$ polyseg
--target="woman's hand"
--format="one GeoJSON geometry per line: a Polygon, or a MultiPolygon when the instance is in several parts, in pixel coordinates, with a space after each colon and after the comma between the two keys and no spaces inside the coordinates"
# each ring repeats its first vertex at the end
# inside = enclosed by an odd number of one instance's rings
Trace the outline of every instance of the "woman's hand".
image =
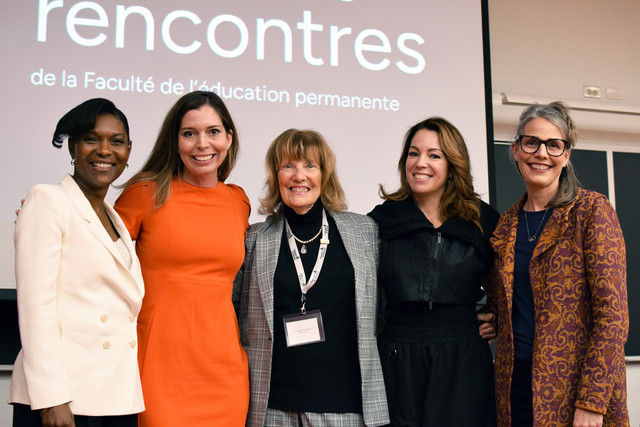
{"type": "Polygon", "coordinates": [[[601,427],[603,424],[603,416],[602,414],[578,408],[577,407],[574,413],[573,427],[601,427]]]}
{"type": "Polygon", "coordinates": [[[68,403],[54,406],[55,407],[45,408],[41,412],[42,427],[75,427],[75,423],[74,418],[68,403]]]}
{"type": "Polygon", "coordinates": [[[490,343],[494,340],[496,336],[495,327],[496,316],[492,313],[477,313],[477,317],[478,321],[482,322],[479,328],[479,333],[482,338],[486,340],[490,343]]]}

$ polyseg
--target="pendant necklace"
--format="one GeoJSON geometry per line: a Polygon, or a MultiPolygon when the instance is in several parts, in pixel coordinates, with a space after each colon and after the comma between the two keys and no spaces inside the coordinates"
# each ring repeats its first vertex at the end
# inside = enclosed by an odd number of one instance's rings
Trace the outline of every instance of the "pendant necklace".
{"type": "Polygon", "coordinates": [[[291,234],[293,237],[297,242],[302,244],[302,246],[300,250],[300,254],[304,254],[303,255],[307,253],[307,249],[306,244],[311,242],[315,240],[315,239],[319,237],[322,231],[322,225],[321,227],[314,237],[313,235],[311,239],[304,241],[302,240],[297,237],[291,232],[291,234]]]}
{"type": "Polygon", "coordinates": [[[537,237],[538,232],[539,232],[541,227],[544,222],[544,220],[549,209],[549,206],[545,211],[541,220],[535,232],[534,232],[533,236],[530,234],[528,222],[528,218],[527,211],[523,210],[524,212],[526,227],[526,229],[528,237],[528,241],[531,242],[535,241],[537,237]]]}

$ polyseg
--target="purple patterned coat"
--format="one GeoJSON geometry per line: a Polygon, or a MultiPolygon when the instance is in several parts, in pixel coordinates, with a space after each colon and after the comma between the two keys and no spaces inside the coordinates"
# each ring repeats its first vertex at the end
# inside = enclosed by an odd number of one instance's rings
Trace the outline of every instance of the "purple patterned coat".
{"type": "MultiPolygon", "coordinates": [[[[534,426],[571,426],[576,407],[604,414],[604,426],[629,426],[626,398],[626,379],[624,349],[629,326],[626,285],[626,251],[622,233],[615,211],[604,195],[579,188],[576,199],[570,204],[554,210],[539,238],[529,266],[535,313],[535,335],[533,347],[532,374],[534,426]]],[[[498,315],[498,340],[495,364],[498,426],[511,426],[510,395],[513,358],[512,307],[515,245],[519,211],[526,200],[526,195],[501,217],[491,241],[495,253],[489,302],[490,309],[498,315]]]]}

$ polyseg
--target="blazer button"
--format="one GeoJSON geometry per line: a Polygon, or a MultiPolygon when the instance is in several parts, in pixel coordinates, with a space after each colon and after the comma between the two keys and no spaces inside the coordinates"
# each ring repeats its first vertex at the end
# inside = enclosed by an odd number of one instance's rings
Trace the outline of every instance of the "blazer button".
{"type": "Polygon", "coordinates": [[[105,349],[109,349],[111,348],[111,344],[110,341],[107,341],[103,342],[103,348],[105,349]]]}
{"type": "Polygon", "coordinates": [[[106,323],[108,320],[108,316],[107,314],[103,314],[102,316],[101,314],[100,320],[101,322],[106,323]]]}
{"type": "Polygon", "coordinates": [[[133,339],[130,343],[131,348],[135,348],[136,344],[136,341],[134,340],[133,339]]]}
{"type": "Polygon", "coordinates": [[[133,323],[135,322],[136,318],[136,316],[135,315],[131,315],[129,318],[130,322],[133,323]]]}

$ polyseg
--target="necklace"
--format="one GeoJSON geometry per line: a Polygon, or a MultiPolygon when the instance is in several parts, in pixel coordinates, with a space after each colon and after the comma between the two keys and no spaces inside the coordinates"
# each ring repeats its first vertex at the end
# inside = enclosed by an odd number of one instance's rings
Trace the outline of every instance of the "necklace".
{"type": "Polygon", "coordinates": [[[300,251],[301,254],[306,254],[307,252],[306,244],[311,242],[318,238],[322,231],[322,225],[321,227],[314,237],[313,235],[311,239],[304,241],[302,240],[297,237],[291,232],[291,234],[293,237],[297,242],[302,244],[300,251]]]}
{"type": "Polygon", "coordinates": [[[533,236],[530,234],[528,222],[528,218],[527,211],[524,211],[525,221],[526,225],[526,229],[528,237],[528,241],[531,242],[535,241],[537,237],[537,235],[541,227],[544,222],[544,220],[549,209],[549,206],[545,211],[541,220],[536,230],[533,235],[533,236]]]}

